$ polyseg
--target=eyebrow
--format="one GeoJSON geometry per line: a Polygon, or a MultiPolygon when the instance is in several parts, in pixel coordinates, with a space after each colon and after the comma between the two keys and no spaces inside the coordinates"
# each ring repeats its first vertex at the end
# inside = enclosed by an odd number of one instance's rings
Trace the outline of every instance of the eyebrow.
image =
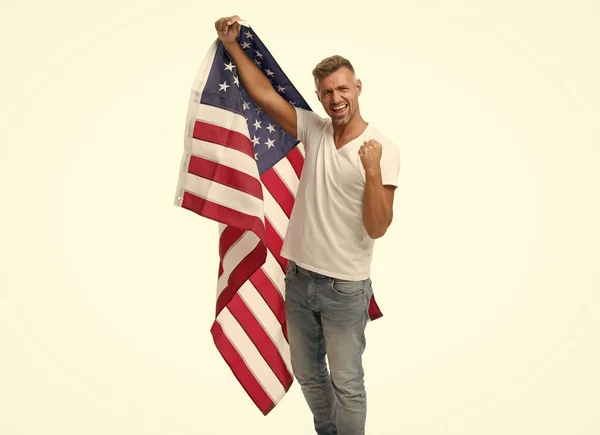
{"type": "MultiPolygon", "coordinates": [[[[350,88],[349,87],[349,85],[343,84],[345,85],[340,85],[335,88],[336,89],[350,88]]],[[[321,93],[322,94],[326,92],[328,92],[332,90],[330,89],[324,89],[326,90],[322,90],[321,93]]]]}

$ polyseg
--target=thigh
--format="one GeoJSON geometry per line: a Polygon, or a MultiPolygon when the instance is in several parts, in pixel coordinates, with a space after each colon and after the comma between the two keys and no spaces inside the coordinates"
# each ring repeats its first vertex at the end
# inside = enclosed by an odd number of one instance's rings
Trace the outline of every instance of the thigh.
{"type": "Polygon", "coordinates": [[[301,326],[310,327],[312,322],[311,321],[312,316],[308,315],[313,313],[309,299],[309,293],[310,279],[306,276],[298,273],[295,264],[291,261],[288,262],[285,278],[285,299],[286,321],[289,324],[301,326]]]}
{"type": "Polygon", "coordinates": [[[308,294],[310,283],[310,279],[304,275],[296,273],[292,267],[288,267],[285,280],[286,289],[285,294],[286,322],[292,365],[295,376],[301,380],[313,376],[317,371],[319,362],[324,360],[325,349],[320,315],[311,308],[308,294]]]}
{"type": "Polygon", "coordinates": [[[365,329],[368,319],[368,307],[372,294],[371,281],[368,279],[360,281],[331,280],[321,289],[322,301],[322,321],[328,358],[333,376],[346,376],[353,377],[362,373],[362,355],[366,347],[365,329]]]}

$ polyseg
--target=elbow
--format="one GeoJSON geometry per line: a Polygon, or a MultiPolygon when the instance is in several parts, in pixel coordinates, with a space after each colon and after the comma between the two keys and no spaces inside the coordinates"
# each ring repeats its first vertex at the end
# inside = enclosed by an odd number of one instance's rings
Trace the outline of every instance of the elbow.
{"type": "Polygon", "coordinates": [[[387,231],[388,226],[383,226],[379,228],[369,228],[365,227],[365,229],[369,237],[374,240],[382,237],[387,231]]]}
{"type": "Polygon", "coordinates": [[[382,237],[386,234],[387,230],[391,224],[392,218],[390,217],[386,222],[379,225],[372,225],[374,224],[369,225],[365,222],[364,226],[367,233],[370,238],[374,240],[382,237]]]}
{"type": "Polygon", "coordinates": [[[372,232],[367,231],[368,236],[372,239],[374,240],[380,238],[384,235],[386,231],[384,230],[382,231],[370,231],[372,232]]]}

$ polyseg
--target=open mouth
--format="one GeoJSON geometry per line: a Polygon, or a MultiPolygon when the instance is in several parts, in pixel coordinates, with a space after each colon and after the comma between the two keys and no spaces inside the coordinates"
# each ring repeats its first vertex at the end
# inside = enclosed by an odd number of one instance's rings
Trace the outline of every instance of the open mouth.
{"type": "Polygon", "coordinates": [[[340,114],[344,112],[348,106],[348,104],[339,104],[341,105],[334,106],[333,105],[331,109],[333,113],[340,114]]]}

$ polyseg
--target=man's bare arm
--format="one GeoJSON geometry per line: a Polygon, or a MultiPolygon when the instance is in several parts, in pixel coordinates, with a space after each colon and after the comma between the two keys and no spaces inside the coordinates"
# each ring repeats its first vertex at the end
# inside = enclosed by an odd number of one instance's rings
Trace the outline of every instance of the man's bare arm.
{"type": "Polygon", "coordinates": [[[393,205],[395,186],[382,185],[381,173],[366,174],[366,180],[363,201],[363,213],[362,211],[363,224],[368,234],[373,240],[382,237],[386,232],[393,219],[393,205]]]}
{"type": "Polygon", "coordinates": [[[383,185],[381,167],[382,145],[378,142],[374,140],[369,140],[361,146],[359,153],[365,172],[366,181],[364,190],[362,218],[365,229],[371,239],[376,239],[384,235],[392,221],[393,217],[393,206],[395,186],[387,185],[383,185]]]}
{"type": "Polygon", "coordinates": [[[287,133],[297,139],[297,121],[295,108],[276,91],[266,76],[250,59],[243,51],[237,40],[240,28],[238,15],[219,19],[215,24],[215,28],[221,41],[236,65],[239,77],[246,91],[253,101],[259,105],[263,110],[269,116],[287,133]]]}

